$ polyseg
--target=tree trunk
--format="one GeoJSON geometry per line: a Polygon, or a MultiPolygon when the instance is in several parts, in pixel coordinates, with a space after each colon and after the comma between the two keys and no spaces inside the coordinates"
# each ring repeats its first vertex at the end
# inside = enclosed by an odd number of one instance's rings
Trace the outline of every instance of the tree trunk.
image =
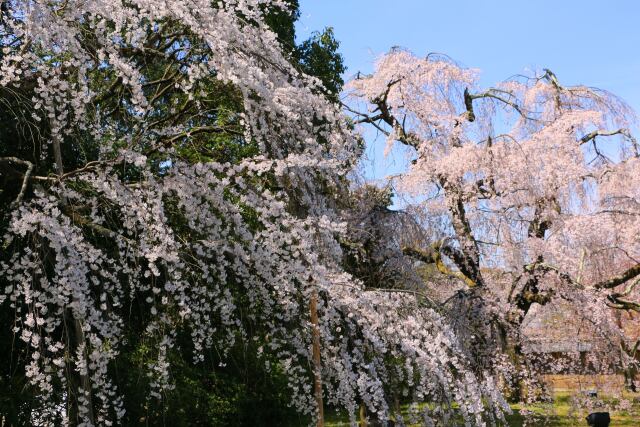
{"type": "MultiPolygon", "coordinates": [[[[67,380],[74,386],[72,392],[75,397],[75,405],[78,406],[78,399],[81,394],[80,391],[82,389],[88,411],[87,414],[87,420],[93,425],[95,425],[95,418],[93,409],[91,381],[88,374],[79,373],[79,377],[80,381],[71,381],[71,377],[67,380]]],[[[70,353],[74,354],[76,349],[82,346],[84,351],[82,355],[88,370],[88,365],[86,343],[86,338],[83,330],[81,321],[74,316],[72,311],[68,310],[73,320],[73,339],[74,345],[68,345],[70,353]]],[[[61,177],[64,175],[64,169],[59,137],[55,137],[53,143],[53,150],[58,176],[61,177]]],[[[60,200],[63,205],[67,205],[67,199],[64,197],[60,200]]],[[[74,409],[71,404],[68,410],[71,411],[74,409]]],[[[76,415],[80,415],[77,407],[76,407],[76,415]]],[[[73,419],[70,413],[69,420],[73,419]]]]}
{"type": "Polygon", "coordinates": [[[366,415],[366,408],[364,402],[360,404],[359,412],[359,416],[360,420],[359,419],[358,427],[368,427],[368,425],[366,415]]]}
{"type": "MultiPolygon", "coordinates": [[[[81,388],[84,392],[84,396],[86,399],[85,403],[88,409],[87,416],[88,420],[95,426],[95,419],[93,407],[91,381],[88,374],[80,374],[80,386],[77,391],[78,395],[81,388]]],[[[74,318],[74,332],[77,343],[76,347],[83,346],[83,352],[82,356],[87,364],[87,370],[89,369],[86,344],[86,338],[80,320],[74,318]]]]}
{"type": "Polygon", "coordinates": [[[624,376],[624,385],[625,389],[634,393],[638,392],[635,382],[637,374],[637,367],[633,364],[629,364],[624,370],[623,374],[624,376]]]}
{"type": "Polygon", "coordinates": [[[317,310],[317,302],[318,296],[317,291],[314,286],[310,301],[310,314],[312,326],[312,354],[314,369],[314,386],[315,398],[318,409],[317,427],[324,427],[324,414],[322,390],[321,365],[320,344],[320,335],[319,322],[317,310]]]}

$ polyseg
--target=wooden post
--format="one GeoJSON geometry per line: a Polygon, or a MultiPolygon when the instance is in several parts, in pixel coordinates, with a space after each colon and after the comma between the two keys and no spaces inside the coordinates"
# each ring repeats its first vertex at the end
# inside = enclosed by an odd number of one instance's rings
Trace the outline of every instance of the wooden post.
{"type": "Polygon", "coordinates": [[[368,427],[368,425],[366,416],[366,407],[364,403],[360,403],[359,414],[359,418],[360,418],[359,422],[358,427],[368,427]]]}
{"type": "Polygon", "coordinates": [[[310,307],[310,315],[312,326],[312,352],[314,375],[314,388],[315,398],[318,409],[317,427],[324,427],[324,414],[322,390],[321,365],[320,346],[320,333],[317,306],[318,294],[315,285],[312,290],[309,307],[310,307]]]}

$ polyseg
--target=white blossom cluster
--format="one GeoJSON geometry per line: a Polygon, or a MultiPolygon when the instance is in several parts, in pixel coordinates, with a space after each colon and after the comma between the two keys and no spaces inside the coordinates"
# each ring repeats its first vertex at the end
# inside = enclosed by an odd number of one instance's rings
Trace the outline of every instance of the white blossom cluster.
{"type": "Polygon", "coordinates": [[[345,229],[327,194],[347,171],[356,152],[356,142],[339,110],[318,93],[319,80],[299,74],[281,53],[279,43],[263,21],[262,8],[279,4],[262,0],[231,0],[212,5],[209,0],[130,1],[90,0],[12,2],[7,21],[11,34],[0,63],[1,85],[8,86],[35,79],[34,117],[49,121],[50,144],[64,147],[71,132],[86,131],[100,143],[100,158],[74,170],[61,170],[14,212],[4,242],[18,249],[0,269],[5,287],[2,301],[16,311],[15,334],[31,348],[27,377],[40,390],[44,408],[32,421],[46,426],[63,411],[71,374],[88,378],[77,390],[79,425],[113,425],[123,418],[126,398],[113,384],[113,364],[122,346],[130,300],[144,307],[145,335],[157,343],[153,362],[147,366],[151,398],[158,398],[173,388],[169,352],[176,348],[178,333],[190,333],[197,364],[207,348],[230,349],[238,338],[267,341],[262,351],[276,356],[289,379],[293,404],[303,413],[316,415],[311,369],[311,330],[308,303],[312,291],[319,294],[322,377],[328,402],[347,408],[353,418],[361,401],[384,422],[392,415],[392,393],[426,404],[422,416],[426,425],[458,408],[467,425],[482,425],[507,410],[490,377],[475,375],[459,352],[456,337],[437,313],[421,305],[414,295],[371,292],[341,270],[338,237],[345,229]],[[169,135],[193,132],[188,122],[148,128],[154,102],[144,89],[148,82],[136,63],[125,55],[126,50],[145,49],[144,41],[170,21],[207,48],[207,60],[190,66],[176,86],[194,100],[201,80],[212,76],[237,88],[243,101],[244,140],[258,142],[259,154],[236,163],[188,162],[174,156],[174,148],[163,143],[169,135]],[[108,68],[127,88],[126,109],[135,119],[132,134],[119,136],[107,113],[96,108],[90,74],[108,68]],[[253,337],[243,328],[239,304],[244,314],[269,331],[268,337],[253,337]],[[80,42],[89,31],[98,46],[95,51],[80,42]],[[135,168],[137,180],[123,178],[122,167],[135,168]],[[158,168],[149,158],[150,152],[167,156],[158,168]],[[269,176],[281,186],[267,185],[269,176]]]}
{"type": "MultiPolygon", "coordinates": [[[[436,245],[423,239],[422,246],[432,245],[430,251],[408,247],[420,263],[435,264],[442,273],[466,281],[465,290],[446,298],[460,345],[472,351],[481,366],[490,363],[499,382],[510,384],[517,390],[538,388],[533,383],[541,366],[551,373],[567,370],[571,357],[556,360],[535,355],[524,340],[525,319],[531,319],[542,304],[552,308],[570,305],[570,323],[584,325],[592,337],[617,350],[592,351],[584,365],[624,369],[628,384],[633,385],[640,343],[636,334],[620,320],[620,312],[640,311],[637,286],[640,282],[639,200],[640,146],[632,133],[637,124],[637,114],[618,97],[601,89],[580,85],[565,87],[549,69],[529,75],[518,75],[491,88],[479,87],[477,70],[464,68],[446,56],[433,53],[421,58],[396,47],[379,59],[372,74],[349,81],[351,106],[347,106],[356,123],[369,125],[387,136],[387,151],[399,142],[409,151],[407,170],[390,178],[391,183],[423,224],[434,224],[436,245]]],[[[569,339],[575,349],[581,345],[576,334],[569,339]]]]}

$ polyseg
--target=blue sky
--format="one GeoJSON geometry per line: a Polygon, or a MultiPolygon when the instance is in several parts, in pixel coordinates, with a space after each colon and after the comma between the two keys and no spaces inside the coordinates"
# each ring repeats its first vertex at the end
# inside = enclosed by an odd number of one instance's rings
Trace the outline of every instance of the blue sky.
{"type": "MultiPolygon", "coordinates": [[[[543,0],[533,1],[511,0],[459,0],[455,1],[403,0],[300,0],[301,14],[297,29],[299,39],[306,39],[312,31],[329,26],[333,27],[348,69],[344,77],[353,76],[357,71],[371,72],[374,59],[394,46],[406,47],[418,55],[434,52],[445,53],[462,64],[481,70],[481,84],[490,85],[528,69],[550,68],[564,84],[584,84],[608,90],[624,98],[636,111],[640,111],[640,0],[543,0]]],[[[399,159],[380,160],[381,151],[370,145],[369,152],[373,162],[366,168],[369,178],[378,178],[397,170],[399,159]]]]}

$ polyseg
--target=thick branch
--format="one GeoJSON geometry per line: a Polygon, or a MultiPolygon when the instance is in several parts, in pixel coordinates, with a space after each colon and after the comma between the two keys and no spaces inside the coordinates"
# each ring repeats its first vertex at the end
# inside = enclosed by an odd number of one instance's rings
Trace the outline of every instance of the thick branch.
{"type": "Polygon", "coordinates": [[[477,281],[473,277],[471,272],[469,272],[465,265],[465,257],[458,249],[445,245],[440,241],[433,244],[430,250],[425,250],[413,247],[404,247],[402,250],[405,255],[411,257],[427,264],[434,264],[439,272],[447,276],[462,280],[468,287],[474,287],[478,285],[477,281]],[[460,271],[454,271],[447,267],[442,258],[442,254],[451,259],[460,271]]]}
{"type": "Polygon", "coordinates": [[[640,264],[636,264],[623,272],[619,275],[611,278],[607,280],[597,283],[593,286],[597,289],[611,289],[623,284],[629,280],[640,275],[640,264]]]}
{"type": "Polygon", "coordinates": [[[455,250],[449,246],[443,250],[448,251],[445,255],[453,259],[460,271],[471,281],[476,285],[480,286],[484,285],[480,270],[480,254],[477,242],[474,236],[466,214],[463,195],[458,185],[449,183],[444,177],[440,177],[440,183],[442,187],[446,192],[446,197],[447,205],[451,215],[452,225],[458,241],[460,245],[460,250],[455,250]]]}
{"type": "Polygon", "coordinates": [[[635,302],[616,297],[610,294],[607,298],[607,306],[617,309],[622,310],[633,311],[640,312],[640,303],[635,302]]]}
{"type": "MultiPolygon", "coordinates": [[[[533,218],[532,219],[529,225],[528,232],[528,237],[533,238],[543,239],[547,230],[551,227],[551,221],[545,217],[546,207],[550,205],[558,213],[560,213],[560,206],[555,197],[549,198],[541,198],[536,200],[533,218]]],[[[539,260],[540,263],[543,260],[539,260]]]]}
{"type": "Polygon", "coordinates": [[[69,204],[64,205],[62,209],[65,214],[68,215],[73,223],[81,227],[83,227],[93,231],[105,237],[116,239],[120,236],[117,233],[109,229],[91,221],[72,208],[69,204]]]}
{"type": "Polygon", "coordinates": [[[502,91],[498,89],[491,88],[482,93],[474,94],[470,94],[467,89],[465,89],[464,96],[464,100],[467,111],[467,118],[472,123],[475,119],[475,114],[473,110],[473,105],[472,101],[476,99],[487,98],[494,99],[513,108],[517,112],[524,118],[530,120],[535,120],[525,114],[525,113],[518,104],[498,94],[503,93],[509,96],[513,96],[508,92],[502,91]]]}
{"type": "Polygon", "coordinates": [[[403,247],[402,250],[403,254],[410,257],[422,262],[426,264],[434,264],[438,261],[439,255],[438,250],[434,247],[430,250],[425,250],[413,247],[403,247]]]}
{"type": "Polygon", "coordinates": [[[628,129],[624,128],[619,129],[614,131],[596,130],[589,133],[583,136],[579,141],[581,145],[593,140],[598,136],[608,136],[623,135],[633,143],[637,146],[637,142],[628,129]]]}
{"type": "Polygon", "coordinates": [[[404,123],[399,120],[393,115],[392,110],[387,103],[387,99],[390,91],[393,86],[401,81],[399,80],[393,80],[387,84],[385,92],[370,101],[372,104],[376,105],[376,109],[379,113],[373,116],[366,115],[355,111],[343,103],[345,108],[361,117],[355,123],[367,123],[371,124],[387,136],[391,134],[376,122],[381,120],[394,130],[398,141],[406,145],[416,148],[419,146],[421,139],[415,134],[411,132],[407,132],[404,126],[404,123]]]}

